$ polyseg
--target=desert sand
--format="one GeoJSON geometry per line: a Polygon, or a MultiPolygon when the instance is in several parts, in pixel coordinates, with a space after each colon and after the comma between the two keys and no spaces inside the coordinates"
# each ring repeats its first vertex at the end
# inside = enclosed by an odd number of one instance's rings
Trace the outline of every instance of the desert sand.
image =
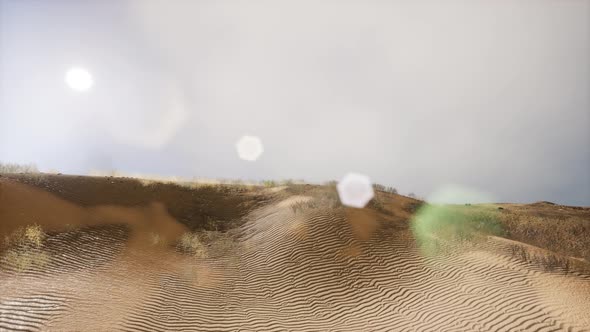
{"type": "MultiPolygon", "coordinates": [[[[578,266],[556,267],[550,270],[514,255],[514,243],[541,251],[547,250],[491,234],[479,236],[477,242],[443,240],[439,250],[426,252],[410,224],[420,202],[404,196],[379,192],[380,205],[357,209],[325,204],[317,194],[325,189],[314,186],[299,186],[297,190],[282,188],[215,186],[194,187],[171,184],[145,184],[133,179],[52,175],[3,175],[0,179],[0,240],[5,239],[0,252],[0,331],[406,331],[590,331],[590,275],[578,266]],[[10,242],[15,233],[31,225],[38,225],[45,233],[35,245],[10,242]],[[185,245],[186,234],[201,234],[198,251],[185,245]]],[[[569,209],[544,205],[542,210],[557,214],[590,213],[588,208],[569,209]]],[[[531,209],[535,206],[505,204],[502,209],[531,209]]],[[[588,264],[583,258],[571,257],[579,261],[581,267],[588,264]]]]}

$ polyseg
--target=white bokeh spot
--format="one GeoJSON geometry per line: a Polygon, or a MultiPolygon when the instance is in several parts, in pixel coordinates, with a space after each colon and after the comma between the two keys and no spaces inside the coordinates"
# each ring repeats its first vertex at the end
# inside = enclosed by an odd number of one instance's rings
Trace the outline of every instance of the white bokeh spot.
{"type": "Polygon", "coordinates": [[[259,137],[253,136],[244,136],[240,138],[236,144],[236,148],[239,156],[242,160],[250,161],[254,161],[258,159],[264,151],[264,149],[261,141],[259,137]]]}
{"type": "Polygon", "coordinates": [[[369,177],[365,175],[356,173],[349,173],[338,183],[337,190],[341,201],[343,205],[356,208],[363,208],[374,196],[372,184],[369,177]]]}
{"type": "Polygon", "coordinates": [[[78,67],[73,67],[68,70],[65,75],[65,81],[68,86],[73,90],[82,92],[89,90],[93,86],[94,82],[93,78],[89,71],[84,68],[78,67]]]}

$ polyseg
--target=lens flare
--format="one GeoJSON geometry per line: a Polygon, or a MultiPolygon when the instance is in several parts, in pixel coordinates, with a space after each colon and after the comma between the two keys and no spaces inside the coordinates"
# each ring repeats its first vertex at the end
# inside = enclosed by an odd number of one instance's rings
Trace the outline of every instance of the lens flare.
{"type": "Polygon", "coordinates": [[[236,145],[237,152],[240,159],[248,161],[255,161],[263,154],[264,150],[261,139],[255,136],[248,136],[246,135],[239,139],[236,145]]]}
{"type": "Polygon", "coordinates": [[[424,255],[433,256],[441,253],[442,248],[451,248],[457,244],[467,241],[476,241],[484,239],[486,235],[502,235],[502,227],[497,218],[498,214],[496,207],[490,204],[482,204],[472,205],[471,203],[481,203],[493,201],[491,196],[468,188],[455,185],[443,187],[428,198],[429,203],[422,205],[412,219],[411,228],[418,245],[424,255]]]}
{"type": "Polygon", "coordinates": [[[372,184],[369,177],[365,175],[356,173],[349,173],[337,184],[337,190],[342,204],[350,207],[359,208],[363,208],[374,196],[372,184]]]}
{"type": "Polygon", "coordinates": [[[73,90],[81,92],[87,91],[93,86],[94,82],[92,76],[88,70],[84,68],[80,67],[73,67],[66,72],[65,79],[66,84],[73,90]]]}

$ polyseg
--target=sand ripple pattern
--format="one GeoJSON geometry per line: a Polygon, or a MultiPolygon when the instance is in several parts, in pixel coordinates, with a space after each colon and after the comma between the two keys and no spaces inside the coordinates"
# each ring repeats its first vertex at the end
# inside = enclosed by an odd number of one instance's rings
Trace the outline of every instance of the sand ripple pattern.
{"type": "MultiPolygon", "coordinates": [[[[478,250],[464,250],[428,258],[421,254],[407,228],[388,225],[384,221],[369,239],[361,240],[356,237],[344,213],[315,212],[305,215],[295,215],[285,210],[268,210],[242,228],[240,249],[227,259],[201,260],[193,265],[193,275],[153,275],[154,292],[135,307],[131,315],[120,327],[126,331],[589,331],[585,323],[567,316],[567,308],[543,300],[543,288],[551,286],[552,279],[543,273],[501,255],[489,244],[478,250]]],[[[590,285],[587,280],[575,279],[580,282],[581,291],[590,293],[590,285]]],[[[570,278],[557,276],[557,280],[570,278]]]]}
{"type": "Polygon", "coordinates": [[[0,300],[0,331],[38,331],[50,319],[64,314],[67,308],[65,299],[53,294],[37,294],[39,295],[16,298],[11,298],[0,300]]]}
{"type": "Polygon", "coordinates": [[[104,228],[78,233],[66,233],[48,239],[62,245],[49,245],[53,259],[46,269],[19,273],[5,268],[0,271],[0,331],[113,331],[466,331],[590,331],[590,315],[586,309],[590,307],[590,277],[547,273],[510,258],[503,244],[492,240],[472,248],[458,248],[433,256],[425,256],[417,245],[406,223],[378,219],[376,228],[367,236],[358,236],[349,214],[342,210],[313,210],[295,213],[286,205],[261,208],[240,228],[232,249],[223,255],[212,258],[198,258],[175,251],[169,247],[157,254],[133,248],[124,249],[129,237],[128,230],[116,227],[103,234],[104,228]]]}

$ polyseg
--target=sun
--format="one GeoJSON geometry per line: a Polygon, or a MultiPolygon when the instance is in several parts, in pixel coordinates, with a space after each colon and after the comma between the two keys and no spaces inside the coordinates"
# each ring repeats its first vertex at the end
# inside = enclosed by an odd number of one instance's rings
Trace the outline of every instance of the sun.
{"type": "Polygon", "coordinates": [[[65,76],[65,81],[68,86],[73,90],[82,92],[89,90],[93,86],[94,82],[92,76],[88,70],[84,68],[80,67],[73,67],[68,69],[65,76]]]}

